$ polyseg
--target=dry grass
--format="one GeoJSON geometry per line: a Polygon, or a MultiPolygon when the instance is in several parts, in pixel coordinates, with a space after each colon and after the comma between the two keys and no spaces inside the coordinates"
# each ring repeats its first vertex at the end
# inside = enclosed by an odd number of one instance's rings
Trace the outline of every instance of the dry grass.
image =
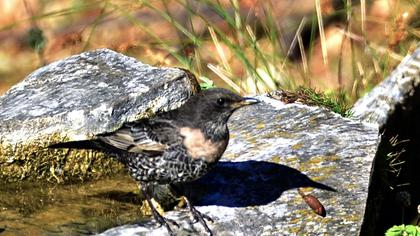
{"type": "Polygon", "coordinates": [[[279,88],[293,90],[301,85],[326,91],[347,102],[353,102],[389,74],[402,58],[416,47],[419,40],[419,3],[415,1],[378,0],[371,2],[361,1],[357,4],[347,1],[324,0],[284,2],[250,0],[190,1],[185,0],[101,1],[48,1],[26,0],[26,10],[16,12],[17,19],[2,25],[0,20],[0,37],[5,43],[0,46],[0,58],[4,59],[0,69],[0,91],[3,91],[29,72],[46,63],[59,59],[65,56],[96,48],[107,47],[135,57],[149,64],[182,67],[190,70],[208,85],[211,80],[217,86],[228,87],[240,93],[260,93],[275,90],[279,88]],[[32,27],[41,29],[45,38],[45,47],[27,47],[27,30],[32,27]],[[30,60],[17,63],[11,58],[30,58],[30,60]],[[333,3],[342,3],[341,7],[334,7],[333,3]]]}

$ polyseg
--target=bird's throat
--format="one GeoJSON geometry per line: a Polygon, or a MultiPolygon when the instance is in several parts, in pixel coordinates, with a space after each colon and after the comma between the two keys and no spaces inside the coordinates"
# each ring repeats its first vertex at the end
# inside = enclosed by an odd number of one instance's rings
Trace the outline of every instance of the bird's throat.
{"type": "Polygon", "coordinates": [[[227,129],[216,128],[213,133],[205,134],[210,130],[205,128],[205,131],[199,128],[184,127],[180,129],[180,133],[184,138],[183,145],[184,145],[189,156],[193,159],[200,159],[205,161],[208,163],[214,163],[218,161],[222,155],[226,148],[228,143],[228,133],[227,129]],[[223,130],[223,134],[216,134],[215,132],[220,132],[223,130]]]}

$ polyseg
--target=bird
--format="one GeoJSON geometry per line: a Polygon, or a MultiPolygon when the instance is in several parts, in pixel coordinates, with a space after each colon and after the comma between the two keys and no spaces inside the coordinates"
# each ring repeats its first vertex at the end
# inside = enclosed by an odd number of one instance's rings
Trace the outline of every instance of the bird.
{"type": "MultiPolygon", "coordinates": [[[[100,151],[114,158],[123,163],[131,176],[139,183],[141,191],[149,205],[154,218],[160,225],[164,225],[170,235],[175,235],[168,223],[178,226],[176,222],[165,218],[156,210],[152,203],[150,190],[157,185],[167,185],[191,182],[205,175],[220,159],[227,147],[229,140],[229,130],[227,124],[228,120],[235,110],[248,105],[259,103],[255,98],[241,96],[229,90],[221,88],[213,88],[211,89],[203,90],[193,95],[182,105],[178,108],[170,111],[158,114],[152,117],[124,123],[120,128],[112,132],[99,134],[89,140],[74,141],[52,144],[49,148],[89,149],[100,151]]],[[[195,221],[199,221],[210,236],[212,233],[205,220],[212,221],[211,218],[199,212],[185,196],[184,199],[195,221]]]]}

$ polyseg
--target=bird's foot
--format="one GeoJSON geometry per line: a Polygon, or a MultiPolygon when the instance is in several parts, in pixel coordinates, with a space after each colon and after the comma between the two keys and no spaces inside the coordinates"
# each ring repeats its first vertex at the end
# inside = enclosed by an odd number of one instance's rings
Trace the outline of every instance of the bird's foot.
{"type": "Polygon", "coordinates": [[[215,221],[210,217],[207,215],[202,213],[195,208],[189,201],[186,197],[184,197],[188,207],[189,208],[194,220],[193,222],[196,223],[196,222],[200,222],[205,229],[209,234],[210,236],[214,235],[213,234],[211,230],[208,226],[206,222],[206,220],[211,222],[212,223],[215,221]]]}
{"type": "Polygon", "coordinates": [[[172,230],[169,224],[170,223],[174,225],[178,228],[179,228],[179,225],[174,220],[168,219],[162,216],[156,208],[153,203],[153,201],[149,194],[147,189],[147,185],[143,185],[145,186],[141,186],[141,190],[146,198],[148,204],[150,208],[152,214],[155,220],[159,225],[159,227],[163,225],[164,225],[168,232],[170,236],[175,236],[175,234],[172,230]]]}
{"type": "Polygon", "coordinates": [[[159,227],[163,225],[167,230],[170,236],[175,236],[175,234],[172,230],[169,224],[171,224],[177,227],[178,228],[180,227],[179,224],[174,221],[174,220],[166,218],[159,214],[159,212],[151,210],[154,218],[159,225],[159,227]]]}
{"type": "Polygon", "coordinates": [[[199,221],[201,222],[202,220],[206,220],[212,223],[214,223],[214,221],[211,217],[206,214],[202,213],[199,211],[194,207],[193,207],[189,209],[191,210],[190,211],[192,215],[194,220],[193,223],[199,222],[199,221]]]}

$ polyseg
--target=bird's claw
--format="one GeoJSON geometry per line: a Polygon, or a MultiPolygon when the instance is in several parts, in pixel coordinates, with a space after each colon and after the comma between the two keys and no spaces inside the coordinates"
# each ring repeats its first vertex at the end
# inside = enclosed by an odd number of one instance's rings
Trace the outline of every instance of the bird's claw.
{"type": "Polygon", "coordinates": [[[212,223],[214,223],[214,221],[211,217],[206,214],[202,214],[203,218],[204,218],[208,221],[212,223]]]}
{"type": "Polygon", "coordinates": [[[163,224],[167,230],[170,236],[175,236],[175,234],[172,230],[169,224],[169,223],[173,225],[178,228],[180,227],[179,224],[174,221],[174,220],[166,218],[161,215],[153,208],[152,210],[152,214],[159,227],[161,227],[163,224]]]}
{"type": "Polygon", "coordinates": [[[202,213],[194,208],[194,209],[195,210],[191,211],[193,218],[193,223],[196,223],[200,221],[200,218],[204,219],[212,223],[214,223],[214,221],[211,217],[206,214],[202,213]]]}
{"type": "Polygon", "coordinates": [[[163,218],[168,222],[169,222],[177,228],[180,228],[180,225],[174,220],[166,218],[163,218]]]}
{"type": "Polygon", "coordinates": [[[209,234],[210,236],[214,235],[213,234],[211,230],[208,226],[205,220],[209,220],[212,224],[214,221],[212,218],[207,215],[202,213],[196,209],[190,203],[189,205],[190,211],[193,217],[193,223],[195,223],[200,222],[205,229],[209,234]]]}

